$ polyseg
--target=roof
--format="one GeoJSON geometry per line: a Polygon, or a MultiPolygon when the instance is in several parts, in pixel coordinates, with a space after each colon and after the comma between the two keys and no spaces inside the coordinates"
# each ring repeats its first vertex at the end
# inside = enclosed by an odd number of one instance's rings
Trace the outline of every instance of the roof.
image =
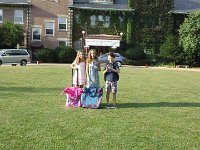
{"type": "Polygon", "coordinates": [[[30,5],[31,4],[31,0],[0,0],[0,4],[14,4],[17,5],[15,4],[24,5],[30,5]]]}
{"type": "Polygon", "coordinates": [[[132,11],[135,9],[129,9],[127,4],[105,4],[89,3],[82,3],[84,4],[78,3],[80,4],[74,4],[69,6],[69,8],[79,9],[94,10],[112,10],[127,11],[132,11]]]}
{"type": "Polygon", "coordinates": [[[187,14],[192,12],[200,10],[200,0],[175,0],[174,4],[175,4],[174,8],[173,13],[187,14]]]}
{"type": "Polygon", "coordinates": [[[107,39],[112,40],[120,40],[121,38],[122,37],[118,35],[114,35],[100,34],[89,34],[91,35],[86,35],[85,38],[88,39],[104,39],[104,40],[106,39],[109,40],[107,39]]]}

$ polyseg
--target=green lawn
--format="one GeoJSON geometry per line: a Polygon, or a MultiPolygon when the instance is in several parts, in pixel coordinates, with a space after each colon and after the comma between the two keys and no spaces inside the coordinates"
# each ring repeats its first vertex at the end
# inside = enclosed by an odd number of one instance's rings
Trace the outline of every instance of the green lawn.
{"type": "MultiPolygon", "coordinates": [[[[118,93],[117,97],[118,109],[105,109],[105,96],[104,94],[103,103],[101,109],[82,109],[84,108],[71,109],[65,108],[65,96],[60,94],[65,87],[71,85],[71,68],[67,65],[50,65],[46,66],[38,65],[29,65],[25,67],[17,66],[0,66],[0,149],[5,150],[41,150],[46,149],[59,150],[82,149],[87,150],[94,149],[133,150],[131,149],[142,150],[196,150],[200,148],[200,72],[196,72],[175,70],[169,70],[145,68],[121,67],[120,79],[118,83],[118,93]]],[[[105,85],[101,74],[101,86],[105,85]]]]}

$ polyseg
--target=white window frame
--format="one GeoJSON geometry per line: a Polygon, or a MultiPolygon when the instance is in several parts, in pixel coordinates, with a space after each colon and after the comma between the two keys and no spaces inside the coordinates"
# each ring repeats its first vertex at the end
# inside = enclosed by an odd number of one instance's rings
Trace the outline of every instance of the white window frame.
{"type": "Polygon", "coordinates": [[[23,21],[24,17],[24,11],[22,10],[14,10],[14,23],[17,24],[24,24],[24,19],[23,21]],[[17,19],[19,19],[20,18],[21,21],[17,21],[17,19]],[[21,13],[19,14],[21,15],[17,16],[18,14],[16,13],[21,13]]]}
{"type": "Polygon", "coordinates": [[[32,29],[32,41],[41,41],[42,27],[40,26],[33,26],[32,29]],[[39,31],[40,39],[34,39],[34,38],[33,35],[34,37],[33,30],[33,29],[37,29],[35,28],[39,29],[39,31]]]}
{"type": "Polygon", "coordinates": [[[2,18],[0,21],[0,23],[3,23],[3,9],[0,9],[0,15],[2,18]]]}
{"type": "Polygon", "coordinates": [[[58,30],[65,31],[67,31],[67,20],[67,16],[58,16],[58,30]],[[65,27],[65,29],[60,29],[60,24],[62,24],[62,25],[65,24],[66,29],[65,27]],[[59,22],[61,21],[59,20],[64,18],[65,19],[65,23],[63,23],[59,22]]]}
{"type": "Polygon", "coordinates": [[[45,20],[45,36],[54,36],[55,34],[55,21],[53,20],[45,20]],[[53,33],[51,34],[47,34],[46,30],[48,29],[52,29],[53,31],[53,33]],[[50,28],[46,26],[48,24],[46,23],[51,23],[52,24],[52,28],[50,28]]]}

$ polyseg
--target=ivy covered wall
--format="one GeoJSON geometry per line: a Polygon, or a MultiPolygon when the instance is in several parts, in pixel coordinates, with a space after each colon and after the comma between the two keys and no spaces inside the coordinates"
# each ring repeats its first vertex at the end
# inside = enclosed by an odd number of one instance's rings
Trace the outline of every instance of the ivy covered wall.
{"type": "MultiPolygon", "coordinates": [[[[164,41],[167,34],[172,32],[173,28],[173,22],[171,14],[169,12],[173,9],[174,3],[173,5],[173,0],[129,0],[128,3],[130,8],[136,9],[135,10],[135,15],[133,19],[133,24],[130,25],[135,29],[131,31],[133,35],[132,34],[133,39],[135,42],[133,46],[138,46],[142,48],[148,53],[154,54],[159,53],[159,50],[160,46],[164,41]]],[[[131,34],[129,33],[127,32],[127,34],[131,34]]]]}
{"type": "Polygon", "coordinates": [[[119,11],[113,11],[88,10],[76,10],[75,8],[73,15],[73,41],[79,40],[82,36],[82,32],[83,30],[86,31],[87,34],[102,34],[115,35],[119,35],[120,32],[126,33],[126,25],[127,19],[126,13],[119,11]]]}
{"type": "Polygon", "coordinates": [[[143,49],[148,53],[155,54],[159,53],[160,46],[164,42],[165,38],[168,33],[172,33],[173,29],[173,19],[170,13],[174,5],[173,0],[128,0],[128,5],[130,9],[134,9],[134,11],[125,11],[121,10],[121,11],[115,10],[96,10],[74,9],[73,12],[73,41],[79,40],[82,36],[82,30],[86,31],[86,34],[100,34],[117,35],[121,32],[123,32],[123,41],[125,41],[127,48],[134,47],[139,47],[143,49]]]}

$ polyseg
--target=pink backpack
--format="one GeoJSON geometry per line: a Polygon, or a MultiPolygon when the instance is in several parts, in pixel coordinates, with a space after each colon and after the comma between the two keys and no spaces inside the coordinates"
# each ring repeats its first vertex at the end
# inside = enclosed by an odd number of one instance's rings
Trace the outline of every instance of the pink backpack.
{"type": "Polygon", "coordinates": [[[83,93],[83,89],[78,87],[68,87],[64,89],[64,93],[66,94],[66,107],[72,108],[73,107],[80,107],[82,106],[81,101],[81,94],[83,93]]]}

